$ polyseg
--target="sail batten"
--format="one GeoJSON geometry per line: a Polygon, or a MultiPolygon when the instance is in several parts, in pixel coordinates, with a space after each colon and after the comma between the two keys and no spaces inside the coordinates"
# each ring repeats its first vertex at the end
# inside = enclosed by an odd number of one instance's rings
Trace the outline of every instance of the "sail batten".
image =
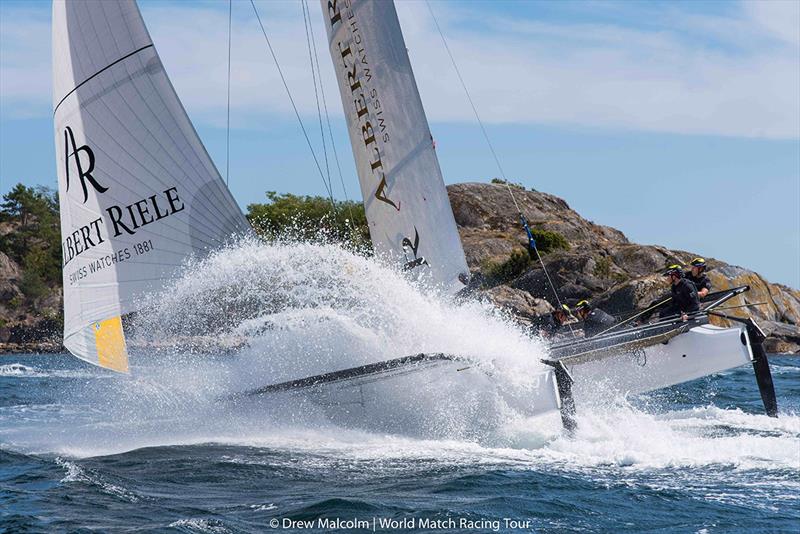
{"type": "Polygon", "coordinates": [[[378,257],[454,293],[463,287],[469,273],[430,131],[417,87],[393,2],[366,0],[320,0],[332,58],[341,96],[373,244],[378,257]]]}
{"type": "Polygon", "coordinates": [[[54,114],[63,102],[73,93],[86,83],[109,68],[146,49],[153,47],[152,43],[144,46],[124,56],[103,68],[76,86],[63,97],[55,107],[54,114]]]}
{"type": "Polygon", "coordinates": [[[101,3],[91,0],[56,0],[53,4],[53,87],[55,138],[61,220],[64,291],[64,344],[75,356],[97,365],[125,373],[128,368],[123,316],[139,310],[145,297],[156,294],[177,277],[188,258],[205,255],[249,230],[249,226],[194,129],[166,73],[134,0],[101,3]]]}

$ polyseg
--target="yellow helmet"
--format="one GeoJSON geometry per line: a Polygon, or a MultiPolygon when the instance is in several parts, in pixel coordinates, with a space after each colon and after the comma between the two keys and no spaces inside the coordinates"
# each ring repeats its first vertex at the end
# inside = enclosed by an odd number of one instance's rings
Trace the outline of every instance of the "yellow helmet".
{"type": "Polygon", "coordinates": [[[555,313],[562,312],[571,317],[572,315],[570,308],[566,304],[562,304],[560,307],[556,308],[553,312],[555,315],[555,313]]]}

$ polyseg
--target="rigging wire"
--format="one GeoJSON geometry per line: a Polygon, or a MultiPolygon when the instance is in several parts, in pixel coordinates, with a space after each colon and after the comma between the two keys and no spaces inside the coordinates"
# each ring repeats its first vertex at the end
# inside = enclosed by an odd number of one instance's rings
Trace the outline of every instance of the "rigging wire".
{"type": "Polygon", "coordinates": [[[482,121],[469,91],[459,69],[435,14],[430,4],[429,0],[425,0],[426,4],[459,80],[482,132],[484,138],[492,155],[520,218],[520,222],[525,230],[529,241],[529,251],[533,249],[556,299],[560,310],[562,306],[562,303],[557,290],[551,279],[546,267],[543,261],[527,221],[516,199],[497,154],[482,121]]]}
{"type": "Polygon", "coordinates": [[[307,131],[303,123],[291,92],[276,55],[260,17],[259,13],[255,5],[254,0],[249,0],[252,6],[262,33],[264,37],[270,53],[273,59],[291,104],[294,112],[311,153],[318,171],[328,191],[333,211],[335,214],[336,210],[332,192],[328,187],[320,164],[307,131]]]}
{"type": "MultiPolygon", "coordinates": [[[[357,233],[352,208],[345,184],[336,147],[326,100],[325,92],[321,72],[315,40],[312,37],[311,44],[312,43],[316,67],[319,77],[320,92],[322,97],[323,107],[333,154],[337,169],[340,182],[347,206],[351,229],[354,233],[354,237],[357,233]]],[[[312,20],[309,9],[309,17],[308,21],[310,34],[314,36],[312,20]]],[[[302,1],[307,5],[307,0],[302,1]]],[[[329,176],[329,184],[330,182],[330,174],[329,176]]]]}
{"type": "Polygon", "coordinates": [[[312,46],[313,36],[310,32],[309,22],[310,16],[310,11],[308,12],[308,6],[304,0],[301,5],[303,15],[305,32],[306,33],[307,45],[313,85],[321,138],[323,150],[323,155],[325,163],[325,172],[327,179],[326,186],[332,196],[332,187],[329,162],[321,111],[319,94],[317,84],[317,75],[312,54],[312,46]]]}
{"type": "Polygon", "coordinates": [[[227,117],[226,140],[226,185],[229,186],[230,149],[230,112],[231,78],[231,48],[232,34],[231,30],[232,26],[232,0],[229,0],[228,40],[228,53],[227,76],[227,117]]]}
{"type": "Polygon", "coordinates": [[[492,155],[504,182],[518,212],[521,212],[507,179],[499,158],[490,139],[463,78],[437,19],[433,10],[428,0],[426,0],[426,4],[433,19],[436,27],[459,80],[482,132],[484,138],[492,155]]]}

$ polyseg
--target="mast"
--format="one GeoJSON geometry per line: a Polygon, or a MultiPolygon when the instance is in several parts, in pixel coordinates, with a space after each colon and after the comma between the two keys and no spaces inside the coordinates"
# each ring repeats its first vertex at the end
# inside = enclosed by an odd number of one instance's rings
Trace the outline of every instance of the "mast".
{"type": "Polygon", "coordinates": [[[128,371],[128,359],[122,316],[140,309],[142,297],[157,292],[177,276],[181,264],[191,256],[204,254],[225,244],[232,236],[248,231],[249,226],[198,137],[167,76],[134,0],[103,2],[88,0],[56,0],[53,4],[53,84],[55,140],[62,236],[64,304],[64,344],[72,354],[90,363],[122,372],[128,371]]]}
{"type": "Polygon", "coordinates": [[[391,1],[353,0],[321,0],[330,49],[340,91],[373,244],[377,256],[388,263],[419,274],[420,278],[454,293],[464,287],[469,273],[428,124],[414,77],[394,5],[391,1]]]}

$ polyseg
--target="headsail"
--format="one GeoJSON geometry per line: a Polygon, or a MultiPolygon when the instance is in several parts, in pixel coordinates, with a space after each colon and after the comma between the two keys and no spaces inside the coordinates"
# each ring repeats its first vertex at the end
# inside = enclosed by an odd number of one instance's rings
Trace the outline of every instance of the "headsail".
{"type": "Polygon", "coordinates": [[[55,137],[63,254],[64,320],[64,344],[74,355],[89,362],[119,371],[127,371],[127,354],[121,316],[136,310],[140,296],[158,290],[174,276],[185,258],[219,247],[234,235],[250,228],[198,137],[167,76],[134,0],[99,2],[91,0],[56,0],[53,4],[53,65],[55,137]]]}
{"type": "Polygon", "coordinates": [[[453,293],[462,288],[469,273],[426,118],[411,67],[394,5],[391,1],[321,0],[324,19],[354,154],[372,240],[377,254],[408,269],[418,270],[453,293]]]}

